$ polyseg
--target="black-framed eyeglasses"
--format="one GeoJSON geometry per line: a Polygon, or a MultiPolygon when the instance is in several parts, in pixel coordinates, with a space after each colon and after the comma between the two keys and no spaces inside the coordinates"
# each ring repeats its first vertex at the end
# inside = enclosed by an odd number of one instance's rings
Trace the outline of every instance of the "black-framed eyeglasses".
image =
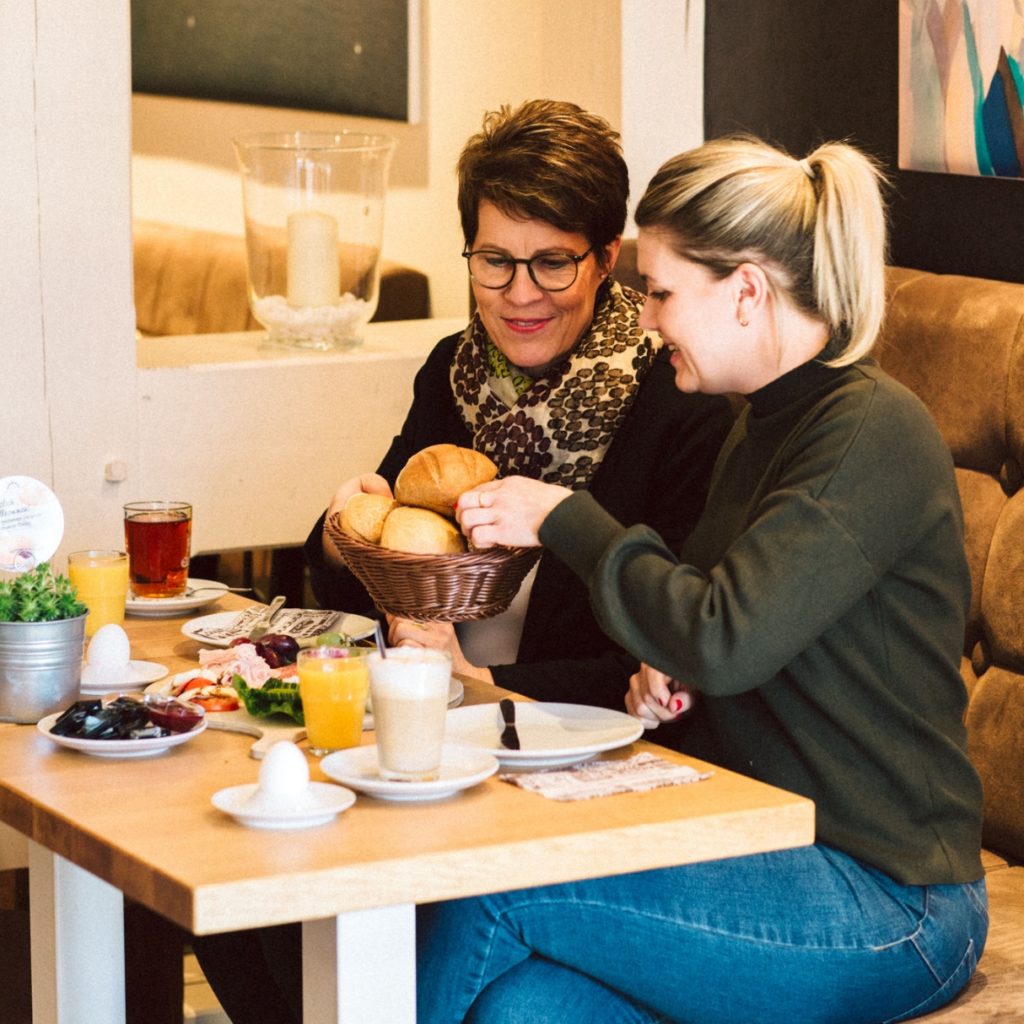
{"type": "Polygon", "coordinates": [[[530,258],[515,258],[499,251],[485,249],[462,252],[463,257],[467,259],[470,276],[475,282],[488,289],[502,289],[512,284],[518,264],[525,265],[532,281],[542,290],[550,292],[564,291],[573,285],[578,275],[579,264],[596,249],[592,246],[580,255],[560,253],[541,254],[530,258]]]}

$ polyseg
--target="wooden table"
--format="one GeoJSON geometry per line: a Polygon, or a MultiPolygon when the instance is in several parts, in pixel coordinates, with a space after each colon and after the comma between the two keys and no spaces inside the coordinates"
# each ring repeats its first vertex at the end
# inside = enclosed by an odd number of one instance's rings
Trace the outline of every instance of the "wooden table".
{"type": "MultiPolygon", "coordinates": [[[[570,803],[555,803],[494,778],[451,799],[431,804],[397,805],[360,796],[355,806],[327,826],[281,833],[244,828],[211,807],[210,796],[221,787],[256,781],[259,763],[246,755],[252,738],[214,730],[150,760],[105,760],[58,748],[29,725],[0,728],[0,819],[30,838],[34,1020],[41,1022],[123,1022],[123,947],[119,947],[122,893],[144,904],[196,934],[303,921],[305,1020],[398,1024],[415,1021],[414,910],[418,903],[805,845],[814,841],[814,813],[811,801],[721,769],[699,784],[570,803]]],[[[159,661],[175,672],[194,665],[198,646],[179,633],[182,620],[128,620],[133,657],[159,661]]],[[[495,689],[464,679],[469,703],[495,699],[495,689]]],[[[703,763],[653,746],[661,755],[705,768],[703,763]]],[[[624,756],[652,745],[642,741],[609,756],[624,756]]],[[[241,607],[244,601],[229,595],[217,607],[241,607]]],[[[314,762],[311,777],[324,778],[314,762]]]]}

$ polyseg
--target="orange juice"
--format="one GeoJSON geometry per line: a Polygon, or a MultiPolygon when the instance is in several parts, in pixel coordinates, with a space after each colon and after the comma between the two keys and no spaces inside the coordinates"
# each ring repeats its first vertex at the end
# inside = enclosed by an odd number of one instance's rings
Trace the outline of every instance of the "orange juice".
{"type": "Polygon", "coordinates": [[[366,657],[370,648],[319,647],[300,651],[298,658],[299,692],[302,701],[308,744],[311,752],[318,756],[331,751],[360,745],[369,681],[366,657]]]}
{"type": "Polygon", "coordinates": [[[79,599],[86,605],[89,611],[85,625],[85,635],[90,638],[101,626],[112,623],[123,624],[128,585],[128,559],[126,553],[114,550],[85,550],[71,553],[68,558],[68,577],[77,590],[79,599]]]}

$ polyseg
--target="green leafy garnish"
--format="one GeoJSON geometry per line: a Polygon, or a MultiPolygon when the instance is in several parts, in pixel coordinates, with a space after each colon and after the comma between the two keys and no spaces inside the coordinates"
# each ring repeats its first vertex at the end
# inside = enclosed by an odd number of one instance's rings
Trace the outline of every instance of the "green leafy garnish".
{"type": "Polygon", "coordinates": [[[38,622],[68,619],[86,614],[88,608],[78,600],[75,588],[66,576],[54,573],[48,563],[42,563],[37,567],[10,580],[0,580],[0,621],[13,622],[38,622]]]}
{"type": "Polygon", "coordinates": [[[283,714],[301,725],[305,725],[301,699],[297,683],[289,683],[276,678],[271,678],[260,688],[250,687],[241,675],[235,673],[231,684],[238,693],[248,713],[255,717],[265,717],[275,714],[283,714]]]}

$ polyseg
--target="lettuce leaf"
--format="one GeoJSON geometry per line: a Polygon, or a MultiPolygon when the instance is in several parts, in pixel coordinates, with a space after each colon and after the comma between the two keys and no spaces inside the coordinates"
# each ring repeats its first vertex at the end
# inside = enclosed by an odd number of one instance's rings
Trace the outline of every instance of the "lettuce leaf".
{"type": "Polygon", "coordinates": [[[238,693],[248,713],[257,718],[278,714],[287,716],[300,725],[305,725],[301,699],[297,683],[285,682],[276,678],[271,678],[260,688],[250,687],[241,675],[235,673],[232,680],[232,685],[238,693]]]}

